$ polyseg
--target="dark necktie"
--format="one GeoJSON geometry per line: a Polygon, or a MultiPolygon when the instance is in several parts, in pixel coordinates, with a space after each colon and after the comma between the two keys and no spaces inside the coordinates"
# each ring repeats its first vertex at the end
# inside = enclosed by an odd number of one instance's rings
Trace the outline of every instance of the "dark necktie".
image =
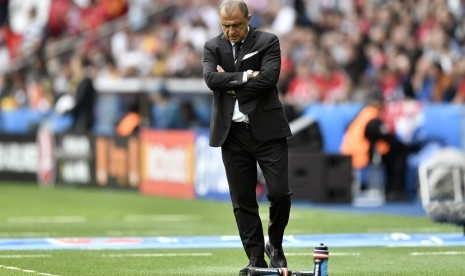
{"type": "Polygon", "coordinates": [[[238,42],[233,45],[234,51],[234,60],[236,63],[239,53],[242,43],[243,42],[238,42]]]}
{"type": "MultiPolygon", "coordinates": [[[[234,62],[236,63],[238,58],[240,49],[242,44],[242,42],[238,42],[233,45],[234,53],[233,52],[234,56],[234,62]]],[[[239,109],[242,113],[246,114],[244,109],[242,105],[239,105],[239,109]]],[[[237,69],[237,63],[236,65],[236,71],[237,69]]]]}

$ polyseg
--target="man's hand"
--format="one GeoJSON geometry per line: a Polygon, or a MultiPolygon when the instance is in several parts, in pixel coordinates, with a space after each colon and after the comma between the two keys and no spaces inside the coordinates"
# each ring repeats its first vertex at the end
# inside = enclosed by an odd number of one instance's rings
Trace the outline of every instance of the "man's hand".
{"type": "MultiPolygon", "coordinates": [[[[218,64],[216,68],[217,70],[217,71],[221,73],[226,71],[219,65],[218,64]]],[[[259,73],[259,71],[253,71],[251,78],[252,76],[252,78],[256,77],[259,73]]],[[[233,95],[235,95],[235,90],[230,90],[226,91],[226,93],[233,95]]]]}

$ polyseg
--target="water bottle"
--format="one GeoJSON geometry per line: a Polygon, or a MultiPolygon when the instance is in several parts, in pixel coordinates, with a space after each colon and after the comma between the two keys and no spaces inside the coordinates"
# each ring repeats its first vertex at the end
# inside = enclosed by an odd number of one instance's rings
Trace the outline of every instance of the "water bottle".
{"type": "Polygon", "coordinates": [[[313,275],[316,276],[328,276],[327,270],[328,268],[328,262],[329,252],[327,246],[326,246],[322,243],[321,242],[320,246],[315,247],[313,255],[314,262],[313,267],[313,275]]]}

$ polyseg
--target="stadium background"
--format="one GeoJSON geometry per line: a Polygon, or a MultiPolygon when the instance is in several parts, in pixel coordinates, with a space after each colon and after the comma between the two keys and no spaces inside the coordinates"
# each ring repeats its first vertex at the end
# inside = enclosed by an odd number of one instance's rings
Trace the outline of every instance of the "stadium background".
{"type": "MultiPolygon", "coordinates": [[[[210,93],[201,79],[201,59],[204,41],[220,32],[216,8],[219,1],[175,1],[125,0],[69,1],[65,0],[43,1],[2,0],[0,4],[0,79],[1,101],[0,127],[1,153],[0,179],[36,180],[43,185],[65,184],[128,187],[155,194],[186,197],[229,198],[218,151],[207,146],[207,131],[211,101],[210,93]],[[67,111],[78,98],[76,90],[89,71],[96,93],[84,97],[95,97],[95,102],[82,108],[92,113],[92,124],[75,126],[76,117],[67,111]],[[135,109],[141,115],[139,127],[128,135],[121,135],[116,127],[123,117],[135,109]]],[[[464,36],[463,5],[458,1],[298,1],[252,1],[248,3],[253,16],[252,25],[275,32],[280,36],[283,54],[282,71],[279,86],[284,105],[292,109],[291,120],[304,116],[316,120],[320,127],[322,143],[318,152],[311,151],[323,165],[324,173],[312,189],[336,183],[334,189],[350,189],[351,173],[346,161],[338,152],[345,128],[362,106],[365,98],[374,91],[380,91],[387,104],[386,119],[391,129],[406,143],[435,140],[442,146],[450,146],[463,150],[463,100],[465,89],[463,46],[464,36]],[[341,175],[334,179],[330,175],[341,175]]],[[[417,194],[416,169],[421,161],[427,159],[431,151],[411,157],[406,193],[417,194]]],[[[350,201],[347,194],[335,195],[330,191],[321,201],[350,201]]]]}
{"type": "MultiPolygon", "coordinates": [[[[211,100],[201,76],[202,42],[220,32],[215,0],[94,0],[0,0],[0,274],[6,275],[234,275],[246,263],[239,242],[228,200],[227,185],[218,150],[208,147],[208,124],[211,100]],[[77,88],[90,67],[94,75],[95,103],[92,107],[93,124],[82,129],[74,126],[75,118],[66,111],[75,99],[77,88]],[[141,114],[140,128],[126,136],[118,134],[117,125],[134,108],[141,114]],[[171,116],[186,106],[188,120],[170,116],[165,120],[156,120],[162,106],[169,106],[171,116]],[[206,241],[219,238],[230,242],[230,248],[206,241]],[[139,191],[160,197],[140,196],[139,191]],[[187,240],[200,240],[193,246],[187,240]],[[221,200],[185,200],[189,198],[221,200]]],[[[355,0],[248,0],[253,18],[252,25],[276,32],[280,36],[283,52],[283,67],[279,86],[285,105],[294,109],[296,117],[318,122],[322,141],[307,140],[309,154],[300,155],[302,147],[291,148],[292,177],[301,185],[323,192],[310,203],[296,201],[286,236],[286,250],[291,268],[311,269],[311,253],[314,245],[324,241],[330,248],[329,272],[334,275],[463,275],[463,232],[459,227],[431,222],[418,202],[356,208],[350,204],[351,169],[347,160],[338,153],[343,131],[373,90],[382,91],[387,104],[389,126],[407,143],[418,140],[438,141],[440,146],[463,150],[464,36],[464,5],[458,0],[405,1],[355,0]],[[311,162],[321,166],[313,171],[305,165],[311,162]]],[[[416,193],[416,167],[438,148],[433,147],[410,159],[407,193],[416,193]]],[[[299,186],[295,193],[304,197],[310,194],[299,186]]],[[[265,222],[267,210],[264,201],[260,209],[265,222]]]]}

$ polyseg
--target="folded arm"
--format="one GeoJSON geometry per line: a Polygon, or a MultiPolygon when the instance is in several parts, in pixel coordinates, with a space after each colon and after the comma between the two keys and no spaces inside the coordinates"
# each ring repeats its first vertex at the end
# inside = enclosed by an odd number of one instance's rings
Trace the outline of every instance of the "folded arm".
{"type": "Polygon", "coordinates": [[[216,91],[224,91],[235,90],[240,88],[244,85],[243,80],[243,72],[225,72],[220,65],[222,63],[217,59],[217,55],[213,52],[212,47],[208,47],[206,44],[204,48],[203,69],[203,73],[204,79],[207,85],[211,90],[216,91]],[[221,71],[218,69],[221,68],[221,71]]]}

